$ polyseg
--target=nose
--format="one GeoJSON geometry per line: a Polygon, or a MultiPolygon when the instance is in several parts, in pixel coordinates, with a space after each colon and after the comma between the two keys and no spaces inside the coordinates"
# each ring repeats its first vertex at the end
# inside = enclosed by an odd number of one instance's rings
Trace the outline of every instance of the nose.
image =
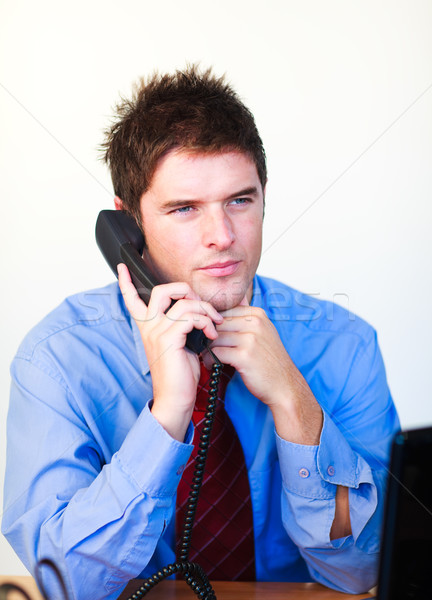
{"type": "Polygon", "coordinates": [[[233,224],[230,218],[223,209],[219,209],[211,214],[206,214],[203,218],[203,242],[205,246],[220,250],[226,250],[231,246],[235,239],[233,224]]]}

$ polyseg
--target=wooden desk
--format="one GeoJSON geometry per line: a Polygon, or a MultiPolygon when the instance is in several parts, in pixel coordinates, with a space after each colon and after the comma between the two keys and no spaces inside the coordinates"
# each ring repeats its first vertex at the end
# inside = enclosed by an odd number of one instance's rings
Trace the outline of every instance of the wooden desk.
{"type": "MultiPolygon", "coordinates": [[[[336,592],[319,584],[307,583],[243,582],[223,582],[217,581],[212,584],[218,600],[308,600],[350,600],[372,598],[370,594],[353,595],[336,592]]],[[[192,600],[197,598],[187,584],[182,581],[170,581],[161,581],[145,598],[152,600],[192,600]]],[[[130,582],[118,600],[126,600],[139,585],[139,579],[130,582]]]]}
{"type": "MultiPolygon", "coordinates": [[[[260,599],[269,600],[346,600],[373,598],[370,594],[353,595],[336,592],[319,584],[309,583],[239,582],[223,582],[217,581],[212,584],[218,600],[256,600],[260,599]]],[[[197,598],[187,584],[182,581],[171,581],[161,581],[145,598],[152,600],[192,600],[197,598]]],[[[128,585],[118,600],[126,600],[139,585],[139,580],[133,580],[128,585]]]]}
{"type": "MultiPolygon", "coordinates": [[[[213,586],[218,600],[256,600],[261,599],[270,600],[357,600],[371,598],[370,594],[353,595],[336,592],[318,584],[306,583],[278,583],[258,582],[254,583],[244,582],[213,582],[213,586]]],[[[144,597],[150,600],[192,600],[197,597],[183,581],[163,581],[144,597]]],[[[33,579],[29,576],[9,576],[0,575],[0,583],[11,582],[24,588],[33,600],[43,600],[33,579]]],[[[127,598],[139,585],[139,580],[132,580],[118,600],[127,598]]],[[[22,595],[12,592],[9,600],[22,600],[22,595]]],[[[97,600],[95,597],[90,600],[97,600]]]]}

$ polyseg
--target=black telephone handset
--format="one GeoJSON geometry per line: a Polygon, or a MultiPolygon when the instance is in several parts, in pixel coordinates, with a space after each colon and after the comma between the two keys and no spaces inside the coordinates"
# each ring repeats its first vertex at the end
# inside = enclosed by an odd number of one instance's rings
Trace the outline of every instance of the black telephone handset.
{"type": "MultiPolygon", "coordinates": [[[[153,287],[161,283],[167,283],[158,280],[146,253],[144,237],[134,218],[122,210],[102,210],[97,218],[95,234],[97,243],[104,257],[114,273],[117,277],[117,265],[124,262],[129,270],[131,277],[140,297],[148,304],[153,287]]],[[[207,346],[209,341],[201,330],[193,329],[187,336],[186,347],[199,355],[207,346]]]]}

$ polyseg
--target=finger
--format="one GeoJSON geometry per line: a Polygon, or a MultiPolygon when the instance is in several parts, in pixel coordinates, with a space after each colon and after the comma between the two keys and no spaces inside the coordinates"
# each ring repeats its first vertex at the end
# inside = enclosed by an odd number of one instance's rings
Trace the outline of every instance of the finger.
{"type": "Polygon", "coordinates": [[[245,316],[225,317],[222,323],[217,323],[216,326],[218,333],[221,334],[224,332],[232,332],[243,333],[255,330],[254,322],[257,321],[256,317],[247,313],[245,316]]]}
{"type": "MultiPolygon", "coordinates": [[[[233,366],[236,370],[240,370],[238,361],[239,357],[239,353],[237,349],[228,347],[222,347],[216,346],[214,349],[212,346],[212,349],[218,358],[221,363],[226,364],[233,366]]],[[[210,364],[210,368],[215,360],[211,359],[210,364]]],[[[207,362],[203,362],[208,369],[207,362]]],[[[206,357],[204,361],[208,361],[208,357],[206,357]]]]}
{"type": "Polygon", "coordinates": [[[167,311],[166,316],[172,320],[182,319],[185,313],[193,313],[207,315],[216,323],[220,324],[223,322],[223,318],[210,303],[199,300],[182,299],[178,301],[167,311]]]}
{"type": "Polygon", "coordinates": [[[139,320],[143,320],[146,318],[147,310],[147,306],[139,296],[137,291],[132,281],[128,268],[124,263],[117,264],[119,286],[127,308],[134,319],[139,320]]]}
{"type": "MultiPolygon", "coordinates": [[[[178,347],[183,347],[185,344],[187,334],[194,329],[198,329],[203,331],[207,338],[212,340],[216,339],[218,335],[213,322],[208,316],[195,313],[186,313],[181,320],[171,321],[166,320],[163,324],[165,328],[161,337],[166,335],[173,339],[178,335],[178,347]],[[165,327],[167,323],[170,323],[169,327],[165,327]]],[[[162,324],[159,325],[161,328],[162,324]]]]}
{"type": "Polygon", "coordinates": [[[218,335],[217,339],[211,344],[212,351],[217,347],[239,347],[241,340],[240,335],[241,337],[241,332],[220,332],[217,328],[218,335]]]}
{"type": "Polygon", "coordinates": [[[256,308],[249,305],[237,305],[236,307],[229,309],[225,311],[220,311],[225,320],[230,318],[239,317],[246,317],[252,314],[256,311],[256,308]]]}
{"type": "Polygon", "coordinates": [[[154,287],[152,291],[149,303],[149,309],[152,313],[159,314],[165,313],[171,305],[173,300],[188,299],[195,300],[199,300],[199,297],[186,282],[175,282],[173,283],[162,284],[154,287]]]}

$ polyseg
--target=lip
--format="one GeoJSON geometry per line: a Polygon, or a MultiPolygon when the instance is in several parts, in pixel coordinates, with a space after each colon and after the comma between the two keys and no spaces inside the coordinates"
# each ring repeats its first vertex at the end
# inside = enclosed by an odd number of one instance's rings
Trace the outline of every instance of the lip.
{"type": "Polygon", "coordinates": [[[208,275],[215,277],[222,277],[231,275],[235,273],[240,264],[240,261],[229,261],[225,262],[215,263],[199,269],[208,275]]]}

